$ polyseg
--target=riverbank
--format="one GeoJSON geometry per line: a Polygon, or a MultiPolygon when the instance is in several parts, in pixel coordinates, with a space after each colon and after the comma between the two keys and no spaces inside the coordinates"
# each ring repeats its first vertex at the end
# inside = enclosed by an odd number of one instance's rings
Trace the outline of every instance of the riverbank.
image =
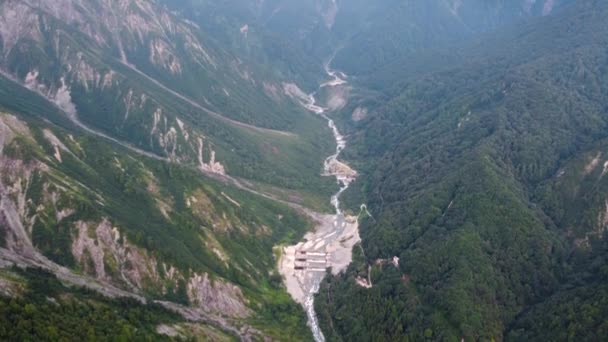
{"type": "MultiPolygon", "coordinates": [[[[283,247],[278,267],[288,291],[295,301],[301,304],[305,308],[308,318],[308,323],[312,331],[315,341],[320,342],[326,341],[319,327],[314,307],[314,297],[328,269],[335,275],[346,269],[352,260],[352,247],[360,241],[358,217],[354,216],[345,216],[340,207],[340,196],[357,177],[357,171],[338,159],[346,145],[346,141],[339,131],[334,122],[326,114],[329,109],[316,105],[315,93],[305,96],[298,96],[308,100],[301,104],[309,110],[321,116],[328,121],[328,126],[332,130],[336,143],[336,152],[325,159],[322,175],[335,177],[340,187],[339,191],[330,198],[336,214],[328,215],[310,213],[316,223],[314,231],[307,233],[302,241],[295,245],[283,247]]],[[[320,85],[320,89],[324,87],[337,87],[346,85],[345,75],[330,69],[328,63],[325,67],[327,75],[333,79],[320,85]]]]}

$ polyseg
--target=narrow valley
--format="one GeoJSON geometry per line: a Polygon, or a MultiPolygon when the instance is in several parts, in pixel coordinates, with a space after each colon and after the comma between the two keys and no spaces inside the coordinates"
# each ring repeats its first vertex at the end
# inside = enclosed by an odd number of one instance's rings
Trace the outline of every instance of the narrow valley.
{"type": "MultiPolygon", "coordinates": [[[[359,224],[357,216],[346,215],[341,208],[340,197],[356,179],[357,172],[339,160],[340,153],[346,148],[346,139],[339,131],[334,121],[328,116],[330,110],[317,104],[314,92],[308,96],[308,102],[302,104],[309,110],[321,116],[327,121],[335,139],[336,145],[335,153],[326,158],[324,162],[322,175],[335,178],[340,187],[338,192],[331,196],[331,203],[336,213],[328,215],[316,213],[308,213],[316,222],[315,230],[307,233],[302,241],[295,245],[283,247],[279,264],[279,270],[283,277],[288,291],[297,302],[304,306],[315,341],[319,342],[326,341],[319,326],[314,306],[314,299],[319,289],[320,284],[326,274],[327,270],[331,269],[332,274],[337,274],[345,269],[350,263],[352,259],[352,247],[360,241],[358,229],[359,224]]],[[[331,59],[324,67],[331,80],[321,84],[319,88],[343,86],[347,83],[346,76],[330,68],[331,59]]]]}
{"type": "Polygon", "coordinates": [[[0,341],[287,341],[291,342],[446,341],[608,341],[608,1],[602,0],[262,0],[0,0],[0,341]]]}

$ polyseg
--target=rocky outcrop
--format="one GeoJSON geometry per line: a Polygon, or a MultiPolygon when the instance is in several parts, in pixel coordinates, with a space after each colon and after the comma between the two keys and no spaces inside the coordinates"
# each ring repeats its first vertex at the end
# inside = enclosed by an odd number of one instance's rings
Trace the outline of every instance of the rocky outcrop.
{"type": "MultiPolygon", "coordinates": [[[[174,266],[158,260],[151,252],[132,243],[108,217],[96,221],[86,220],[63,222],[77,212],[70,206],[71,185],[67,183],[54,183],[62,177],[45,178],[55,170],[35,158],[27,162],[3,153],[8,146],[14,154],[15,145],[22,142],[16,138],[29,140],[33,146],[36,142],[26,124],[11,115],[0,113],[0,227],[2,231],[3,248],[14,258],[26,257],[45,267],[60,269],[72,278],[67,269],[55,264],[44,256],[32,242],[32,228],[37,220],[68,224],[71,232],[71,251],[78,269],[95,279],[101,284],[110,284],[136,294],[150,293],[159,296],[166,294],[169,289],[185,291],[192,306],[205,311],[230,317],[245,317],[251,312],[239,287],[219,278],[212,279],[207,273],[181,270],[174,266]],[[40,187],[35,198],[27,197],[35,174],[40,187]]],[[[42,129],[41,139],[54,148],[55,152],[76,157],[61,139],[51,129],[42,129]]],[[[190,197],[205,218],[208,210],[214,211],[211,201],[201,192],[190,197]]],[[[156,177],[149,171],[143,173],[148,192],[156,198],[161,198],[156,177]]],[[[220,243],[214,240],[212,248],[225,263],[230,259],[223,254],[220,243]]],[[[61,154],[45,158],[41,153],[42,161],[61,161],[61,154]]],[[[162,204],[169,207],[166,216],[171,211],[173,199],[163,198],[162,204]]],[[[226,228],[230,226],[229,221],[220,215],[219,219],[226,228]]],[[[117,160],[116,168],[125,170],[123,165],[117,160]]],[[[231,204],[238,205],[231,198],[224,196],[231,204]]]]}
{"type": "Polygon", "coordinates": [[[212,148],[210,151],[210,156],[209,161],[205,164],[203,157],[204,146],[203,142],[203,138],[199,137],[198,139],[198,156],[199,168],[204,171],[218,174],[225,175],[225,170],[224,166],[220,163],[216,161],[216,153],[212,148]]]}
{"type": "Polygon", "coordinates": [[[124,62],[128,62],[128,55],[137,47],[149,42],[149,58],[152,63],[173,73],[181,72],[181,67],[175,51],[177,47],[172,37],[179,36],[187,47],[191,57],[199,63],[214,63],[213,59],[203,46],[191,25],[174,17],[166,11],[161,9],[154,1],[132,0],[102,0],[96,1],[80,0],[6,0],[0,7],[0,30],[4,43],[4,52],[8,54],[18,41],[25,38],[40,42],[44,37],[38,21],[41,12],[47,17],[54,18],[77,28],[100,47],[115,50],[117,54],[124,62]]]}
{"type": "Polygon", "coordinates": [[[309,95],[304,92],[299,86],[294,83],[283,83],[282,85],[284,94],[293,99],[294,99],[303,104],[307,103],[309,100],[309,95]]]}
{"type": "MultiPolygon", "coordinates": [[[[76,232],[72,244],[72,253],[85,272],[92,275],[101,280],[120,282],[139,291],[144,291],[163,287],[163,280],[158,273],[158,263],[155,258],[150,256],[146,251],[131,244],[126,237],[121,234],[117,227],[113,226],[108,219],[104,219],[97,223],[79,221],[75,223],[76,232]]],[[[175,281],[176,272],[167,272],[167,281],[175,281]]]]}
{"type": "Polygon", "coordinates": [[[102,281],[111,281],[128,286],[132,290],[142,293],[152,290],[157,290],[165,294],[167,290],[166,284],[172,284],[174,289],[179,282],[186,282],[189,301],[192,306],[199,307],[207,311],[231,317],[246,317],[250,312],[240,288],[221,279],[211,279],[207,273],[194,273],[186,279],[183,272],[164,263],[160,265],[164,271],[162,277],[157,271],[159,266],[158,261],[145,250],[132,245],[125,236],[121,234],[118,228],[113,226],[107,218],[98,223],[78,221],[75,225],[76,231],[72,246],[72,253],[84,271],[102,281]]]}
{"type": "Polygon", "coordinates": [[[335,159],[330,159],[327,163],[324,174],[329,176],[330,175],[351,179],[355,179],[358,173],[345,163],[335,159]]]}
{"type": "MultiPolygon", "coordinates": [[[[8,0],[0,3],[0,34],[2,71],[3,75],[40,94],[66,113],[79,126],[92,133],[116,141],[111,135],[86,124],[84,118],[96,114],[78,107],[85,95],[92,94],[96,98],[109,96],[117,100],[107,118],[117,130],[128,130],[128,135],[133,137],[133,130],[150,130],[150,144],[147,148],[172,160],[194,164],[198,162],[199,143],[190,136],[203,136],[203,132],[195,127],[188,127],[174,108],[168,108],[127,77],[123,68],[116,68],[114,62],[120,61],[128,68],[181,99],[204,110],[198,103],[166,87],[137,69],[153,67],[166,76],[182,77],[184,68],[196,73],[208,68],[215,69],[217,56],[205,49],[198,27],[173,15],[154,1],[134,0],[97,0],[93,1],[75,0],[8,0]],[[75,46],[71,37],[77,30],[88,38],[86,44],[75,46]],[[38,48],[49,52],[44,56],[22,58],[18,56],[30,56],[28,51],[38,48]],[[131,65],[130,56],[135,60],[141,65],[131,65]]],[[[210,149],[211,163],[200,163],[206,172],[225,174],[224,166],[215,160],[215,151],[210,149]]],[[[56,145],[55,159],[61,162],[61,147],[56,145]]],[[[223,55],[223,50],[212,51],[223,55]]],[[[128,144],[138,144],[128,140],[128,144]]]]}
{"type": "Polygon", "coordinates": [[[220,314],[232,317],[246,317],[250,312],[245,305],[245,300],[241,291],[237,286],[218,279],[211,280],[207,274],[200,275],[196,274],[188,280],[188,295],[192,304],[220,314]]]}
{"type": "Polygon", "coordinates": [[[46,169],[45,165],[35,160],[27,162],[7,156],[3,153],[5,148],[18,136],[30,137],[31,133],[27,126],[12,115],[0,113],[0,215],[3,225],[0,227],[3,231],[6,248],[12,251],[34,256],[34,251],[29,234],[36,219],[35,215],[29,215],[27,192],[33,172],[46,169]]]}
{"type": "Polygon", "coordinates": [[[356,122],[360,121],[364,119],[368,116],[368,109],[364,107],[357,107],[353,112],[351,117],[354,122],[356,122]]]}
{"type": "Polygon", "coordinates": [[[168,70],[173,74],[182,74],[182,68],[181,63],[176,55],[171,51],[171,47],[164,41],[159,39],[154,39],[150,44],[150,61],[152,64],[159,65],[168,70]]]}

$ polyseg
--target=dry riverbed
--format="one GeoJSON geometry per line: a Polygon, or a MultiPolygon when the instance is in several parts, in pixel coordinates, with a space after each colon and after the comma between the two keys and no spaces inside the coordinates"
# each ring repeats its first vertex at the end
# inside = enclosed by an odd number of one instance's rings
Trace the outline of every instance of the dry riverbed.
{"type": "Polygon", "coordinates": [[[345,269],[352,262],[352,247],[360,241],[357,217],[349,216],[339,218],[335,215],[317,215],[317,221],[316,230],[305,235],[304,240],[295,245],[283,247],[281,260],[279,262],[279,271],[283,276],[288,291],[298,303],[305,305],[311,290],[317,286],[325,275],[326,269],[330,267],[333,274],[337,274],[345,269]]]}
{"type": "MultiPolygon", "coordinates": [[[[338,159],[341,153],[346,146],[346,141],[339,131],[333,120],[326,113],[336,109],[329,104],[327,108],[316,104],[315,93],[306,96],[297,86],[291,85],[288,89],[290,94],[301,103],[304,107],[326,119],[336,141],[336,152],[325,159],[322,175],[335,177],[340,187],[339,191],[332,196],[331,201],[336,213],[332,215],[325,215],[314,213],[308,213],[316,222],[315,230],[306,234],[303,240],[295,245],[282,247],[282,252],[278,267],[288,291],[295,301],[303,305],[308,317],[308,322],[316,342],[324,342],[325,338],[319,326],[314,308],[314,297],[328,269],[335,275],[346,269],[352,260],[352,248],[360,241],[358,217],[354,216],[346,216],[340,208],[340,196],[357,177],[357,171],[338,159]]],[[[327,87],[336,90],[347,85],[346,76],[329,68],[330,61],[325,66],[326,73],[332,80],[320,85],[319,89],[327,87]]],[[[361,205],[362,212],[366,206],[361,205]]]]}

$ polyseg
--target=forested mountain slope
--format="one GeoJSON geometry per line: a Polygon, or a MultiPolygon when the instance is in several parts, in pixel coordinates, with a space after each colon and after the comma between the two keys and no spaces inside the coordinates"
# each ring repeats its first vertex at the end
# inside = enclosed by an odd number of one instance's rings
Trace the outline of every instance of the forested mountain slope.
{"type": "Polygon", "coordinates": [[[316,315],[327,341],[605,340],[608,335],[607,306],[608,138],[608,3],[598,0],[221,0],[0,0],[0,340],[81,339],[142,340],[182,339],[227,340],[312,340],[305,314],[316,315]],[[325,270],[315,262],[334,262],[324,244],[332,238],[347,266],[354,243],[354,261],[345,272],[327,276],[317,296],[306,293],[306,313],[289,295],[277,267],[284,246],[293,245],[293,272],[303,262],[317,273],[325,270]],[[309,217],[325,220],[328,228],[312,240],[302,237],[315,226],[309,217]],[[296,247],[308,245],[320,260],[296,258],[296,247]],[[347,171],[341,192],[328,174],[341,178],[332,165],[347,171]],[[337,214],[324,216],[310,210],[327,211],[331,193],[337,214]],[[340,225],[353,228],[351,236],[335,235],[340,225]]]}
{"type": "Polygon", "coordinates": [[[515,1],[445,0],[406,0],[371,1],[359,0],[312,0],[308,1],[280,0],[255,1],[247,0],[211,1],[201,0],[164,1],[168,7],[185,15],[231,44],[251,53],[250,57],[258,57],[278,63],[281,71],[292,71],[294,76],[301,78],[320,65],[319,61],[327,60],[332,54],[337,53],[335,66],[351,75],[368,74],[406,55],[410,56],[424,50],[433,50],[448,43],[456,45],[479,34],[532,17],[549,15],[571,0],[519,0],[515,1]],[[281,55],[289,51],[296,51],[303,54],[300,58],[281,55]],[[288,67],[282,63],[289,61],[288,67]]]}
{"type": "MultiPolygon", "coordinates": [[[[367,76],[387,68],[403,76],[400,66],[422,53],[446,53],[463,42],[485,32],[524,21],[532,17],[549,15],[570,0],[541,0],[535,1],[525,0],[507,1],[495,0],[491,1],[469,0],[444,0],[422,1],[415,0],[401,1],[395,0],[379,2],[373,11],[364,10],[365,15],[360,24],[354,24],[357,28],[342,45],[335,59],[335,66],[351,75],[367,76]]],[[[347,7],[352,2],[344,1],[347,7]]],[[[364,9],[369,6],[358,6],[364,9]]]]}
{"type": "Polygon", "coordinates": [[[307,1],[279,0],[263,1],[239,0],[223,1],[181,0],[163,2],[168,6],[183,14],[254,60],[272,63],[276,70],[297,80],[309,88],[321,65],[335,55],[333,66],[358,79],[359,86],[379,88],[406,76],[413,69],[429,68],[423,64],[440,57],[439,63],[446,63],[445,58],[453,57],[453,49],[482,34],[507,26],[522,23],[531,18],[549,15],[558,11],[573,0],[518,0],[514,1],[448,0],[399,0],[377,1],[353,0],[313,0],[307,1]],[[410,66],[414,58],[421,61],[416,68],[410,66]]]}
{"type": "Polygon", "coordinates": [[[360,185],[374,219],[366,221],[361,230],[363,243],[358,262],[347,274],[326,280],[317,305],[327,335],[342,340],[424,339],[451,340],[503,339],[524,340],[579,338],[593,340],[605,335],[604,302],[606,202],[605,181],[605,142],[607,137],[606,76],[607,3],[599,1],[580,1],[557,14],[511,30],[497,33],[478,44],[469,45],[468,62],[402,84],[398,95],[357,123],[359,131],[351,139],[357,145],[347,152],[366,176],[360,185]],[[360,286],[355,278],[371,280],[371,289],[360,286]],[[582,310],[580,316],[567,313],[576,308],[582,310]],[[386,262],[397,255],[398,263],[386,262]]]}
{"type": "Polygon", "coordinates": [[[323,67],[321,58],[325,58],[324,54],[316,55],[310,48],[313,43],[294,38],[304,32],[316,29],[318,22],[322,20],[323,7],[329,5],[332,1],[259,1],[241,0],[219,1],[195,0],[166,0],[161,2],[172,10],[198,25],[213,36],[215,40],[222,42],[222,46],[237,52],[241,59],[255,64],[278,77],[293,80],[309,91],[316,88],[323,75],[323,67]]]}

